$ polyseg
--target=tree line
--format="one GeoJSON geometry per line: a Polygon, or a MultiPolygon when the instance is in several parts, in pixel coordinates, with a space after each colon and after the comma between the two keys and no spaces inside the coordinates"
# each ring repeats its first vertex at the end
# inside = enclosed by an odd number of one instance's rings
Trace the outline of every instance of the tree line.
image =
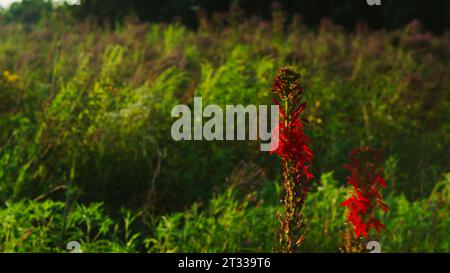
{"type": "Polygon", "coordinates": [[[295,15],[300,15],[304,24],[311,26],[319,24],[322,18],[326,17],[350,30],[359,22],[364,21],[371,27],[377,29],[395,29],[401,27],[415,19],[421,21],[425,28],[436,33],[442,33],[449,29],[450,15],[450,1],[442,0],[381,0],[381,5],[370,6],[366,0],[279,0],[275,1],[271,0],[134,0],[80,0],[79,6],[66,4],[55,6],[51,4],[51,0],[25,0],[19,3],[14,3],[8,10],[2,11],[1,21],[21,21],[27,23],[34,23],[55,9],[68,14],[75,20],[84,20],[88,18],[93,18],[101,25],[107,23],[114,25],[121,22],[128,16],[133,15],[142,21],[155,22],[170,22],[177,20],[190,27],[195,28],[199,25],[199,14],[210,15],[217,13],[224,13],[237,6],[244,17],[257,16],[266,20],[270,20],[274,9],[278,8],[284,11],[287,17],[291,17],[295,15]]]}

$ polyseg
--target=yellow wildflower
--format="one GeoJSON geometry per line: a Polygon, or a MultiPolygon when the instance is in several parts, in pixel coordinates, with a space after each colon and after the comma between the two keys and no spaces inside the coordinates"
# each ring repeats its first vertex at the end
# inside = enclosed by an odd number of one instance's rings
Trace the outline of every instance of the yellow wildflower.
{"type": "Polygon", "coordinates": [[[5,78],[7,82],[12,83],[14,83],[18,81],[19,80],[19,76],[18,75],[7,70],[6,69],[3,73],[3,77],[5,78]]]}

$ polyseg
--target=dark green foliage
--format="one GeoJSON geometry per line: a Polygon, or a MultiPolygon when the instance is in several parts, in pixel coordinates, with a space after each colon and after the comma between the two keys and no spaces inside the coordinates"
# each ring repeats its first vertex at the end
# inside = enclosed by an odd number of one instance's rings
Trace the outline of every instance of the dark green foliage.
{"type": "Polygon", "coordinates": [[[5,13],[3,20],[7,22],[22,22],[26,24],[31,24],[39,22],[42,18],[52,12],[52,4],[50,0],[25,0],[16,3],[12,3],[5,13]]]}
{"type": "MultiPolygon", "coordinates": [[[[281,206],[261,195],[253,196],[248,194],[247,199],[236,202],[235,192],[231,187],[226,193],[213,198],[206,209],[202,210],[196,205],[187,211],[166,216],[162,218],[152,238],[147,240],[149,251],[164,252],[270,252],[274,250],[275,242],[274,238],[277,230],[274,214],[277,210],[281,210],[281,206]]],[[[450,222],[447,215],[449,211],[450,176],[448,175],[436,187],[434,192],[429,198],[413,202],[408,201],[404,196],[389,196],[386,202],[391,204],[391,211],[386,215],[382,216],[382,222],[387,223],[386,232],[376,238],[380,243],[382,252],[449,252],[448,230],[450,226],[450,222]]],[[[321,184],[317,191],[310,195],[305,205],[306,223],[307,227],[306,238],[300,250],[302,252],[337,252],[344,246],[343,235],[345,229],[345,210],[339,206],[346,196],[346,189],[338,186],[331,172],[321,176],[321,184]]],[[[269,186],[271,191],[275,192],[274,188],[269,186]]]]}
{"type": "Polygon", "coordinates": [[[136,251],[140,234],[133,230],[137,216],[128,211],[121,210],[119,221],[115,222],[103,212],[102,204],[76,205],[68,215],[65,234],[61,234],[63,223],[62,213],[64,208],[64,203],[47,200],[42,202],[28,201],[23,201],[13,204],[7,203],[5,207],[0,210],[0,252],[69,252],[66,248],[67,242],[76,241],[80,243],[82,252],[132,252],[136,251]]]}
{"type": "MultiPolygon", "coordinates": [[[[448,30],[450,14],[450,3],[445,0],[381,0],[381,6],[369,6],[365,0],[280,0],[276,1],[266,0],[156,0],[149,1],[145,0],[129,0],[125,1],[117,0],[81,0],[79,5],[61,5],[56,8],[57,11],[68,14],[75,20],[93,19],[100,25],[114,28],[117,23],[122,23],[126,17],[132,15],[146,22],[168,22],[179,21],[190,27],[198,27],[200,23],[199,13],[218,17],[234,17],[224,14],[231,10],[239,11],[240,15],[234,18],[242,18],[257,16],[264,20],[272,19],[272,10],[278,8],[284,11],[289,18],[300,15],[307,26],[317,26],[324,17],[328,18],[350,30],[354,30],[357,24],[364,21],[370,26],[377,29],[383,28],[391,30],[401,28],[414,19],[420,20],[428,30],[441,34],[448,30]],[[222,16],[216,16],[219,12],[222,16]]],[[[9,21],[33,23],[43,18],[44,14],[52,9],[50,1],[44,0],[26,0],[21,3],[15,3],[5,15],[5,19],[9,21]]]]}

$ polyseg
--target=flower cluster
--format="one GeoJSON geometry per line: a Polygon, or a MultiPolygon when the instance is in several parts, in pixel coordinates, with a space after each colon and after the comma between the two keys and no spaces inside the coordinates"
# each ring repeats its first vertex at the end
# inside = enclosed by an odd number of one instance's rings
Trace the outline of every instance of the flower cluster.
{"type": "Polygon", "coordinates": [[[277,148],[274,152],[284,161],[290,161],[295,173],[295,179],[297,180],[304,176],[308,179],[314,178],[310,170],[310,166],[312,159],[312,151],[307,145],[309,139],[304,132],[304,128],[300,115],[306,106],[306,103],[301,103],[303,89],[299,82],[300,75],[289,68],[284,67],[279,70],[278,75],[274,80],[272,92],[276,94],[280,100],[274,98],[274,103],[280,106],[279,113],[280,117],[279,124],[279,143],[277,148]]]}
{"type": "Polygon", "coordinates": [[[277,148],[273,152],[281,158],[283,166],[283,173],[285,196],[283,203],[284,207],[284,214],[277,214],[277,217],[280,222],[280,252],[295,252],[296,248],[301,244],[304,238],[300,231],[303,226],[303,218],[302,209],[307,193],[307,181],[313,178],[310,168],[313,155],[311,149],[307,145],[309,139],[304,132],[304,128],[300,115],[307,105],[301,102],[303,89],[299,82],[301,75],[286,66],[278,70],[277,76],[274,81],[272,92],[276,94],[279,99],[273,99],[275,103],[280,106],[279,113],[280,118],[279,123],[279,143],[277,148]]]}
{"type": "Polygon", "coordinates": [[[350,197],[340,205],[347,207],[349,211],[347,217],[348,221],[353,225],[355,237],[363,236],[367,238],[371,229],[375,229],[379,233],[385,226],[375,217],[375,212],[378,207],[387,212],[389,208],[383,201],[379,190],[386,187],[386,182],[383,177],[384,172],[380,165],[382,161],[381,153],[379,150],[368,147],[362,147],[351,151],[349,158],[350,163],[343,166],[349,170],[351,174],[348,178],[348,184],[352,185],[354,191],[350,197]]]}
{"type": "Polygon", "coordinates": [[[18,75],[7,70],[6,69],[3,73],[3,76],[6,81],[6,82],[10,83],[14,83],[18,81],[19,80],[19,76],[18,75]]]}

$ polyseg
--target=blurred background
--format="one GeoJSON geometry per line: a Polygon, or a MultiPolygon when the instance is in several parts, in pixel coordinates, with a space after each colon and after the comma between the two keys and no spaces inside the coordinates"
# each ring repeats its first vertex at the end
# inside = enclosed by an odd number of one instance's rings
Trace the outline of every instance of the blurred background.
{"type": "Polygon", "coordinates": [[[274,213],[281,209],[281,165],[276,156],[259,151],[259,143],[252,141],[173,141],[170,135],[172,107],[180,103],[191,105],[195,96],[203,96],[203,104],[272,104],[271,84],[279,66],[293,65],[302,75],[307,105],[304,116],[308,121],[306,128],[314,154],[313,170],[315,175],[305,209],[308,230],[302,252],[339,252],[345,229],[345,209],[338,205],[348,196],[347,173],[343,166],[351,149],[369,144],[383,150],[385,175],[389,186],[382,193],[392,210],[380,216],[387,229],[377,237],[384,252],[450,252],[450,90],[449,73],[450,35],[450,2],[442,0],[382,0],[380,6],[371,6],[364,0],[211,1],[206,0],[104,1],[97,0],[65,1],[26,0],[22,1],[0,1],[0,164],[0,252],[65,252],[66,242],[78,240],[84,252],[270,252],[274,249],[277,224],[274,213]]]}

